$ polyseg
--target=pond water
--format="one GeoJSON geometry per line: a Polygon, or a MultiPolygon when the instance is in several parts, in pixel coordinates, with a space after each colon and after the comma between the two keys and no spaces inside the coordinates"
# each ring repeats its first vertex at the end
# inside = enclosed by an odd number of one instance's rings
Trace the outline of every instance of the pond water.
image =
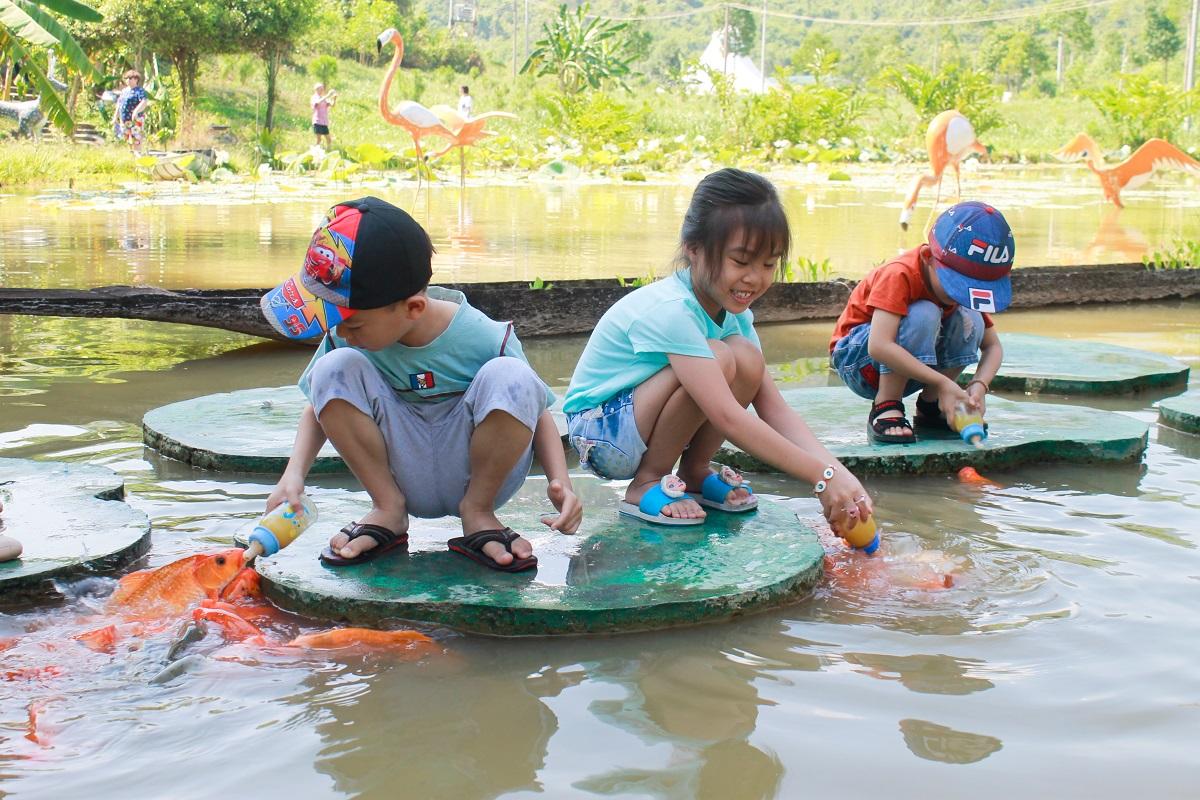
{"type": "MultiPolygon", "coordinates": [[[[668,269],[679,228],[698,175],[663,184],[560,183],[532,180],[506,185],[436,185],[418,194],[413,184],[388,179],[353,187],[280,176],[266,182],[224,185],[134,184],[123,192],[43,192],[0,196],[0,286],[81,287],[115,284],[146,284],[168,288],[269,287],[297,268],[313,228],[333,201],[375,193],[410,210],[427,227],[436,245],[435,280],[450,282],[586,278],[633,278],[668,269]]],[[[985,199],[1004,211],[1016,234],[1019,266],[1137,262],[1147,251],[1169,247],[1181,239],[1200,239],[1200,196],[1195,179],[1166,173],[1146,189],[1126,194],[1124,212],[1105,204],[1094,176],[1083,167],[984,167],[963,173],[964,197],[985,199]]],[[[853,170],[850,183],[832,182],[820,171],[791,171],[774,176],[793,222],[796,255],[820,262],[827,258],[835,274],[857,278],[896,251],[919,243],[935,193],[923,196],[910,230],[902,233],[896,219],[916,164],[853,170]]],[[[953,192],[952,175],[944,189],[953,192]]]]}
{"type": "MultiPolygon", "coordinates": [[[[869,562],[833,552],[833,570],[810,599],[733,622],[682,630],[596,638],[498,640],[426,628],[445,650],[416,660],[385,654],[274,656],[228,647],[168,684],[149,684],[166,649],[162,634],[112,656],[61,663],[62,648],[44,653],[64,674],[35,681],[3,680],[16,648],[0,659],[0,796],[203,798],[250,791],[266,797],[505,797],[793,798],[810,795],[1007,798],[1031,792],[1069,797],[1194,797],[1199,776],[1195,753],[1200,716],[1200,548],[1200,438],[1158,427],[1151,394],[1089,402],[1151,423],[1149,449],[1141,464],[1031,467],[987,475],[996,485],[977,487],[946,477],[868,479],[893,562],[869,562]],[[954,574],[952,587],[932,587],[910,572],[923,563],[954,574]],[[41,744],[25,738],[29,703],[38,702],[41,744]]],[[[103,464],[124,476],[129,502],[153,521],[152,566],[223,545],[262,509],[272,476],[201,472],[161,458],[141,446],[140,418],[147,409],[202,394],[292,382],[309,351],[211,330],[144,322],[0,317],[0,456],[103,464]]],[[[249,205],[228,210],[142,207],[123,212],[54,210],[19,225],[0,213],[5,284],[34,285],[20,276],[34,247],[12,242],[41,236],[45,262],[35,274],[45,287],[127,281],[135,257],[164,285],[265,285],[287,270],[325,199],[298,205],[249,205]],[[214,225],[218,212],[240,221],[230,266],[214,225]],[[113,230],[150,228],[146,252],[121,251],[113,230]],[[258,235],[263,218],[288,229],[286,248],[271,234],[264,267],[258,235]]],[[[1154,349],[1200,367],[1200,302],[1011,312],[999,319],[1000,328],[1154,349]]],[[[629,247],[616,225],[562,245],[539,220],[536,236],[518,237],[524,215],[492,209],[472,191],[473,209],[490,221],[477,246],[514,270],[514,248],[541,266],[585,249],[592,269],[605,247],[629,247]],[[489,238],[503,213],[508,213],[507,237],[489,238]]],[[[825,385],[824,351],[831,322],[762,326],[763,348],[775,374],[793,385],[825,385]]],[[[65,585],[62,605],[0,611],[0,636],[57,645],[112,582],[94,579],[65,585]]],[[[533,364],[552,385],[565,385],[584,339],[527,339],[533,364]]],[[[815,517],[806,486],[759,474],[755,489],[815,517]]],[[[686,191],[634,186],[627,195],[685,201],[686,191]]],[[[352,479],[312,480],[315,493],[357,490],[352,479]]],[[[614,207],[589,214],[624,213],[621,187],[607,192],[614,207]]],[[[520,196],[549,196],[551,189],[517,187],[520,196]]],[[[647,253],[670,250],[667,235],[647,253]]],[[[297,631],[324,627],[298,618],[297,631]]]]}

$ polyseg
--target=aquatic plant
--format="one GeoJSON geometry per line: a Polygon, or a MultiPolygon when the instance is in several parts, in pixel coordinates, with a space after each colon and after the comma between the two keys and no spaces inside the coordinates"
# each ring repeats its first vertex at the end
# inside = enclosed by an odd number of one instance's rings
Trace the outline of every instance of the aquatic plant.
{"type": "Polygon", "coordinates": [[[776,282],[786,283],[797,282],[817,282],[828,280],[832,275],[833,269],[830,259],[826,258],[819,261],[805,257],[798,257],[794,265],[791,261],[780,261],[776,269],[775,278],[776,282]]]}
{"type": "Polygon", "coordinates": [[[1161,251],[1156,250],[1149,254],[1143,255],[1142,262],[1147,269],[1154,270],[1196,268],[1200,267],[1200,241],[1192,240],[1178,240],[1171,248],[1161,251]]]}
{"type": "Polygon", "coordinates": [[[545,282],[541,277],[536,277],[533,281],[529,283],[530,290],[539,291],[545,291],[553,288],[553,283],[545,282]]]}

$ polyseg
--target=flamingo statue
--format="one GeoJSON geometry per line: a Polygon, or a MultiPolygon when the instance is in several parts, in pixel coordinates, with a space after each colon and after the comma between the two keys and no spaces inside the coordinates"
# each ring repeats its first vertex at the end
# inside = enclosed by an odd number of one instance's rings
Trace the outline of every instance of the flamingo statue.
{"type": "Polygon", "coordinates": [[[912,183],[908,197],[901,213],[899,222],[903,231],[907,229],[922,188],[936,184],[938,188],[934,208],[940,200],[941,185],[944,169],[951,165],[955,171],[958,195],[961,199],[960,162],[973,151],[983,156],[987,156],[987,149],[978,141],[971,122],[957,110],[948,110],[939,114],[931,121],[926,134],[926,143],[931,165],[931,173],[919,176],[912,183]]]}
{"type": "Polygon", "coordinates": [[[387,122],[405,128],[412,136],[417,158],[418,190],[421,182],[421,172],[424,166],[424,157],[421,145],[421,139],[428,135],[437,135],[453,140],[454,135],[431,110],[414,101],[403,100],[390,109],[388,105],[388,95],[393,79],[399,68],[404,54],[404,42],[398,31],[390,27],[377,37],[377,50],[382,51],[384,45],[390,42],[395,48],[393,57],[380,89],[379,100],[380,113],[387,122]]]}
{"type": "Polygon", "coordinates": [[[1119,208],[1123,208],[1119,193],[1126,188],[1135,189],[1149,181],[1156,171],[1175,168],[1200,175],[1200,163],[1167,141],[1157,138],[1149,139],[1123,161],[1113,167],[1105,167],[1102,156],[1095,141],[1086,134],[1082,133],[1054,154],[1062,160],[1069,161],[1084,159],[1087,165],[1099,178],[1105,197],[1119,208]]]}
{"type": "Polygon", "coordinates": [[[430,157],[438,158],[455,148],[459,148],[460,172],[460,185],[465,184],[465,148],[474,145],[479,141],[495,133],[484,129],[489,119],[502,118],[517,119],[516,115],[508,112],[494,111],[467,118],[462,117],[455,109],[445,105],[436,105],[431,110],[451,132],[451,144],[430,157]]]}

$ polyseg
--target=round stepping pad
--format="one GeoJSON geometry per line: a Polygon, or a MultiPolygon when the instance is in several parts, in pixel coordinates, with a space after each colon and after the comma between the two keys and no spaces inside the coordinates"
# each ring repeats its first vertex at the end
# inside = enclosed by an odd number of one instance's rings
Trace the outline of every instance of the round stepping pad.
{"type": "Polygon", "coordinates": [[[0,533],[21,541],[23,552],[19,559],[0,563],[0,595],[5,601],[40,595],[49,591],[49,581],[118,570],[145,554],[150,549],[150,526],[147,515],[123,502],[124,480],[111,470],[96,466],[0,458],[0,495],[5,509],[0,515],[0,533]]]}
{"type": "MultiPolygon", "coordinates": [[[[1125,415],[1076,406],[1012,401],[990,395],[987,401],[987,416],[991,430],[983,449],[972,447],[951,432],[929,433],[918,429],[918,442],[907,445],[872,444],[867,435],[867,417],[871,403],[842,387],[790,389],[783,392],[787,404],[799,412],[816,436],[848,469],[860,474],[944,473],[956,471],[964,466],[1004,468],[1026,463],[1117,461],[1138,460],[1148,444],[1148,425],[1125,415]]],[[[775,469],[727,443],[714,460],[748,471],[775,469]]],[[[914,412],[911,396],[906,403],[910,417],[914,412]]]]}
{"type": "Polygon", "coordinates": [[[1200,434],[1200,390],[1194,390],[1185,394],[1159,401],[1157,405],[1159,412],[1159,419],[1161,423],[1185,432],[1195,434],[1200,434]]]}
{"type": "MultiPolygon", "coordinates": [[[[167,405],[148,412],[143,419],[143,437],[145,444],[163,454],[202,469],[259,473],[280,473],[286,465],[294,442],[300,415],[307,401],[296,385],[255,389],[208,395],[167,405]]],[[[346,471],[346,467],[331,444],[326,441],[309,473],[316,474],[346,471]]]]}
{"type": "Polygon", "coordinates": [[[547,635],[623,632],[693,625],[791,603],[805,596],[823,574],[823,551],[814,531],[781,505],[761,499],[758,511],[737,515],[711,511],[703,526],[673,528],[628,520],[615,512],[623,489],[583,476],[572,479],[586,507],[582,532],[571,537],[548,530],[537,518],[552,509],[544,494],[545,479],[532,479],[500,513],[504,521],[532,542],[540,563],[535,571],[511,574],[494,571],[446,549],[446,540],[461,534],[458,519],[413,520],[408,553],[394,551],[359,566],[331,568],[318,561],[317,554],[346,522],[359,519],[370,507],[365,494],[315,493],[320,519],[287,548],[257,562],[266,595],[282,607],[317,617],[371,624],[393,618],[432,622],[461,630],[496,635],[547,635]]]}
{"type": "MultiPolygon", "coordinates": [[[[1075,394],[1116,394],[1186,385],[1190,367],[1176,359],[1152,352],[1118,346],[1025,334],[1006,333],[999,336],[1004,350],[1003,363],[999,373],[990,384],[992,389],[1032,393],[1075,394]]],[[[975,365],[965,368],[961,383],[971,380],[975,365]]]]}

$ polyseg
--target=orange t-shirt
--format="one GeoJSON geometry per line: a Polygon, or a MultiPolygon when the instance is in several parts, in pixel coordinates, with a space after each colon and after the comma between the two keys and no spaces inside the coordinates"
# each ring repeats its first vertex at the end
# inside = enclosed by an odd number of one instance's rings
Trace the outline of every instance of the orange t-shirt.
{"type": "MultiPolygon", "coordinates": [[[[942,308],[944,320],[958,308],[958,304],[944,305],[940,302],[926,283],[921,268],[921,254],[926,245],[922,245],[903,253],[893,260],[873,269],[853,290],[836,324],[829,346],[831,353],[839,340],[859,325],[871,321],[874,310],[879,309],[906,317],[910,304],[920,300],[928,300],[942,308]]],[[[984,312],[983,317],[985,328],[994,326],[990,316],[984,312]]]]}

